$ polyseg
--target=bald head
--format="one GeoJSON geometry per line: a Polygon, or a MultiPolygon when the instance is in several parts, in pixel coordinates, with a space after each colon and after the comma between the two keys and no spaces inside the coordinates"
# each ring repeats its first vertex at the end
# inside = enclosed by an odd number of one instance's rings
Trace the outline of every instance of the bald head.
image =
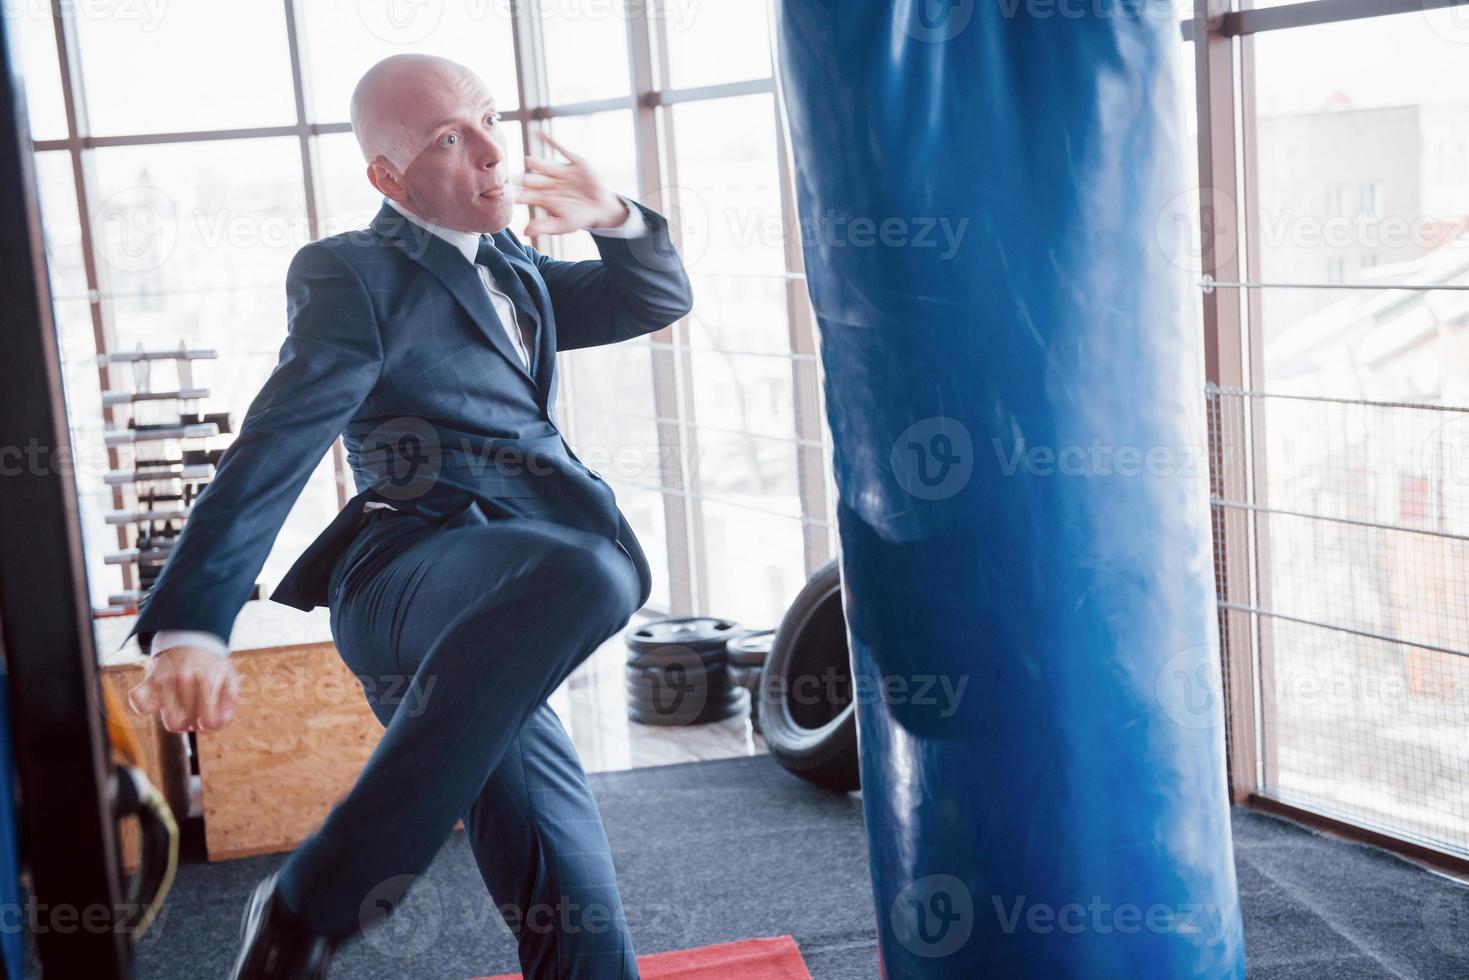
{"type": "Polygon", "coordinates": [[[469,68],[445,58],[419,54],[398,54],[379,61],[362,76],[354,90],[350,105],[351,124],[366,162],[372,164],[382,157],[400,172],[405,171],[422,147],[428,129],[436,119],[435,112],[452,103],[489,101],[489,92],[483,80],[469,68]]]}
{"type": "Polygon", "coordinates": [[[513,210],[513,193],[508,183],[506,134],[484,80],[465,66],[439,57],[403,53],[381,60],[366,72],[354,90],[350,107],[352,127],[367,164],[366,177],[385,197],[418,216],[447,227],[472,232],[496,233],[508,225],[513,210]]]}

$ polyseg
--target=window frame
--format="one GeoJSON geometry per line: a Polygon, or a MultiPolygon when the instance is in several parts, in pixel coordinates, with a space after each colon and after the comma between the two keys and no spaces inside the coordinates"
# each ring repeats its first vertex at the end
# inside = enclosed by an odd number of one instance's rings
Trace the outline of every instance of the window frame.
{"type": "MultiPolygon", "coordinates": [[[[1262,281],[1260,270],[1259,188],[1255,86],[1255,38],[1262,33],[1438,9],[1462,4],[1466,0],[1310,0],[1263,8],[1195,0],[1193,17],[1180,23],[1183,42],[1191,44],[1198,126],[1199,215],[1203,261],[1199,284],[1203,315],[1205,380],[1210,390],[1249,390],[1264,374],[1262,344],[1249,342],[1251,327],[1262,323],[1262,290],[1273,288],[1365,288],[1349,283],[1283,283],[1262,281]]],[[[1275,744],[1262,734],[1273,729],[1272,691],[1260,678],[1273,676],[1270,636],[1268,536],[1258,530],[1253,515],[1242,509],[1214,508],[1213,521],[1229,785],[1231,801],[1390,850],[1421,864],[1460,878],[1469,878],[1469,860],[1453,853],[1274,798],[1265,789],[1274,784],[1275,744]]],[[[1227,501],[1249,501],[1256,510],[1266,509],[1264,419],[1244,417],[1246,453],[1226,457],[1216,402],[1210,402],[1210,496],[1227,501]]],[[[1375,188],[1375,205],[1381,209],[1383,190],[1375,188]]],[[[1395,289],[1431,288],[1394,284],[1395,289]]]]}
{"type": "MultiPolygon", "coordinates": [[[[663,3],[629,5],[625,21],[630,83],[628,96],[560,104],[551,101],[540,0],[520,0],[510,8],[519,107],[502,113],[506,125],[520,125],[524,147],[550,120],[618,109],[632,110],[638,184],[632,191],[645,201],[677,187],[671,105],[764,93],[771,101],[770,125],[775,129],[781,216],[787,230],[798,227],[793,175],[772,50],[770,75],[720,84],[678,88],[669,86],[669,35],[663,3]]],[[[298,142],[308,235],[313,241],[322,235],[322,189],[316,137],[352,132],[347,121],[313,122],[308,110],[302,0],[283,0],[295,119],[293,124],[211,130],[92,136],[86,117],[85,79],[80,65],[75,4],[54,0],[50,4],[66,119],[66,137],[32,141],[33,152],[64,151],[70,156],[80,233],[100,389],[114,387],[105,355],[118,347],[113,314],[99,283],[94,229],[86,219],[97,196],[91,149],[285,136],[298,142]]],[[[785,237],[784,274],[792,382],[796,407],[793,449],[797,454],[805,570],[808,575],[834,555],[836,538],[828,461],[830,449],[816,355],[814,319],[806,293],[799,234],[785,237]]],[[[677,465],[662,488],[671,597],[668,614],[688,614],[709,609],[709,554],[701,532],[702,497],[696,470],[677,465]]],[[[660,458],[688,461],[697,423],[690,417],[692,370],[687,322],[680,321],[650,336],[660,458]]],[[[340,438],[331,449],[339,507],[346,503],[352,481],[340,438]]],[[[563,419],[573,419],[574,385],[561,385],[563,419]]],[[[119,510],[127,504],[122,487],[113,487],[111,505],[119,510]]],[[[137,587],[130,566],[123,566],[123,590],[137,587]]],[[[115,425],[118,419],[111,405],[103,408],[104,425],[115,425]]],[[[128,547],[126,527],[118,526],[118,548],[128,547]]],[[[119,466],[117,450],[108,449],[109,468],[119,466]]],[[[551,251],[555,245],[538,238],[536,247],[551,251]]],[[[772,5],[767,3],[768,23],[777,23],[772,5]]]]}

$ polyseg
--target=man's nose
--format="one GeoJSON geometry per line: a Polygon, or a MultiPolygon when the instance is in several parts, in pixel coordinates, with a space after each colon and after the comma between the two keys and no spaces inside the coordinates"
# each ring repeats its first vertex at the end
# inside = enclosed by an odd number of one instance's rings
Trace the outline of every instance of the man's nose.
{"type": "Polygon", "coordinates": [[[491,136],[486,135],[483,137],[484,145],[480,152],[481,167],[487,170],[494,169],[504,158],[504,154],[498,143],[491,136]]]}

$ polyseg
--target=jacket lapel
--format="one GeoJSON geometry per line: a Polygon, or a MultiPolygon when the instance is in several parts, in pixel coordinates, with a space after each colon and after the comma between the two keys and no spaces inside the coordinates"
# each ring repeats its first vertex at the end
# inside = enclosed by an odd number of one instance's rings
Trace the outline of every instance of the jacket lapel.
{"type": "MultiPolygon", "coordinates": [[[[522,362],[497,314],[472,263],[465,262],[463,255],[442,239],[404,217],[385,202],[370,224],[373,232],[400,249],[438,278],[471,316],[493,346],[523,376],[534,385],[535,379],[522,362]]],[[[537,327],[537,336],[545,332],[537,327]]]]}

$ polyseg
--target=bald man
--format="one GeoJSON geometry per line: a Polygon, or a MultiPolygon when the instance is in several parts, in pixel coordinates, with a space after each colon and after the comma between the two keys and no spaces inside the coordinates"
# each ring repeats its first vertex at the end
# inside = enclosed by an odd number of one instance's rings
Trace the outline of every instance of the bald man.
{"type": "Polygon", "coordinates": [[[351,122],[383,205],[367,229],[323,239],[299,249],[286,275],[288,330],[276,365],[194,509],[133,630],[151,659],[131,702],[175,732],[218,730],[235,712],[239,688],[225,641],[293,502],[333,440],[343,436],[358,493],[292,567],[271,598],[304,609],[328,604],[335,644],[387,731],[354,785],[311,836],[257,887],[247,908],[233,978],[324,978],[335,950],[393,913],[461,817],[486,887],[516,938],[526,978],[633,978],[638,971],[603,827],[576,752],[547,699],[576,666],[627,623],[652,590],[648,563],[609,486],[566,445],[555,418],[557,352],[620,342],[661,329],[689,312],[692,292],[662,216],[605,188],[586,161],[546,138],[564,161],[529,159],[519,188],[507,181],[505,139],[495,102],[476,73],[445,59],[403,54],[369,69],[352,95],[351,122]],[[600,259],[558,262],[521,241],[508,227],[516,198],[536,209],[525,236],[592,233],[600,259]]]}

